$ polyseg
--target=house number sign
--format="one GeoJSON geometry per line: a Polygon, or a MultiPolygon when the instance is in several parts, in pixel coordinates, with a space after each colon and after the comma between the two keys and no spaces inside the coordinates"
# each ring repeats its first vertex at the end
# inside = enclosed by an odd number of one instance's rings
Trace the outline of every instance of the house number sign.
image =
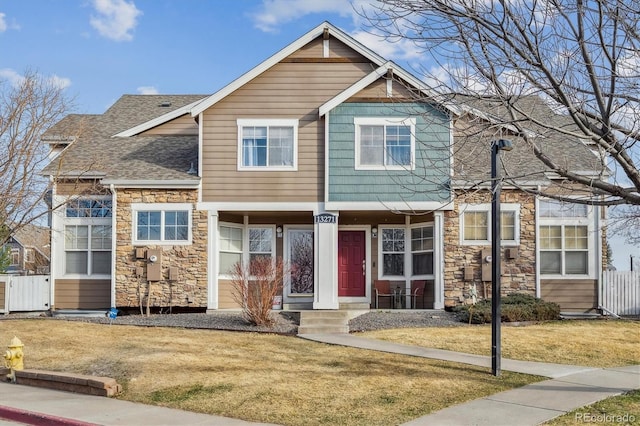
{"type": "Polygon", "coordinates": [[[315,223],[324,223],[335,224],[336,222],[336,216],[328,213],[322,213],[324,214],[315,215],[314,218],[315,223]]]}

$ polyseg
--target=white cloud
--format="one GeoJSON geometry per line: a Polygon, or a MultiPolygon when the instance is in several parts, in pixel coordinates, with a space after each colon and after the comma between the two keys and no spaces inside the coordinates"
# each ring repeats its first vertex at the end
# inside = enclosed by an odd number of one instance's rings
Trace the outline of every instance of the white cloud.
{"type": "Polygon", "coordinates": [[[135,5],[132,1],[128,2],[125,0],[93,0],[93,4],[98,16],[92,16],[90,20],[91,25],[104,37],[117,41],[129,41],[133,39],[132,31],[137,25],[137,19],[142,13],[135,5]]]}
{"type": "Polygon", "coordinates": [[[4,13],[0,13],[0,33],[3,32],[5,32],[8,28],[7,24],[5,20],[5,16],[6,16],[4,13]]]}
{"type": "MultiPolygon", "coordinates": [[[[9,82],[13,86],[19,86],[25,81],[25,77],[14,70],[9,68],[0,69],[0,79],[9,82]]],[[[72,84],[69,78],[60,77],[54,74],[46,78],[45,82],[50,85],[60,89],[64,89],[68,87],[72,84]]]]}
{"type": "Polygon", "coordinates": [[[256,27],[261,30],[267,32],[276,32],[279,25],[292,21],[306,15],[316,13],[338,13],[342,16],[349,16],[354,12],[349,4],[343,0],[298,0],[294,2],[287,0],[263,0],[262,10],[252,16],[256,27]]]}
{"type": "Polygon", "coordinates": [[[153,86],[141,86],[137,88],[137,92],[140,94],[145,95],[152,95],[159,94],[159,92],[157,88],[153,86]]]}

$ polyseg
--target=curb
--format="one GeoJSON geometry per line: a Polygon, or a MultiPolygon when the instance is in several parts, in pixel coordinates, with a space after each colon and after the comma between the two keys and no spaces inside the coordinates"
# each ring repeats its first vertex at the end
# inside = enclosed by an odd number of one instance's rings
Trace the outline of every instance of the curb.
{"type": "Polygon", "coordinates": [[[35,426],[99,426],[94,423],[89,423],[71,419],[24,410],[0,405],[0,419],[12,421],[35,426]]]}

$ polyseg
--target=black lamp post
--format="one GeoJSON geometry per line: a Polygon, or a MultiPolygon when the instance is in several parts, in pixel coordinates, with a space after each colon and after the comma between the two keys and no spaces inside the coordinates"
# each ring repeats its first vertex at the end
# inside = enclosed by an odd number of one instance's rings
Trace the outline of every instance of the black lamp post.
{"type": "Polygon", "coordinates": [[[500,284],[501,266],[501,256],[500,252],[501,242],[501,216],[500,209],[501,175],[498,162],[500,151],[511,151],[513,147],[511,141],[502,139],[492,141],[491,173],[492,207],[492,375],[499,376],[501,372],[501,312],[500,308],[501,298],[500,284]]]}

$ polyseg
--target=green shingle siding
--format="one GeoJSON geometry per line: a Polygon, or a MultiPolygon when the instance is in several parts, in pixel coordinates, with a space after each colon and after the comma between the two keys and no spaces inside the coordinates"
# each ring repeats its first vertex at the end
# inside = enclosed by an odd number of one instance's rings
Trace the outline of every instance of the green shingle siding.
{"type": "Polygon", "coordinates": [[[392,104],[370,103],[345,103],[333,109],[329,114],[329,201],[445,201],[449,199],[450,141],[449,119],[447,114],[427,104],[415,103],[392,104]],[[416,117],[416,125],[415,170],[355,170],[355,117],[416,117]]]}

